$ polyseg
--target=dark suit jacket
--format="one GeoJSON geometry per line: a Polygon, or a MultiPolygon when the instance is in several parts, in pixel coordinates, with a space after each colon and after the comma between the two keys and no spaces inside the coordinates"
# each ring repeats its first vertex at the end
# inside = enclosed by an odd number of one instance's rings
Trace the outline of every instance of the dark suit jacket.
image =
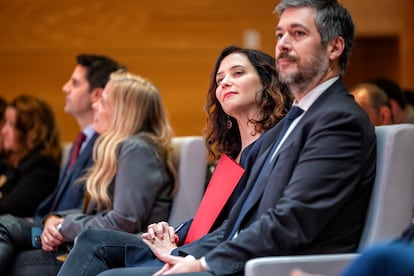
{"type": "Polygon", "coordinates": [[[44,216],[53,211],[61,211],[76,208],[81,208],[84,195],[84,186],[76,183],[76,180],[83,176],[87,168],[91,166],[93,162],[92,153],[94,143],[98,136],[99,135],[95,133],[81,153],[70,171],[68,171],[68,164],[66,164],[63,172],[61,173],[57,187],[45,200],[41,202],[36,210],[35,217],[35,221],[40,223],[44,217],[44,216]]]}
{"type": "Polygon", "coordinates": [[[0,214],[4,214],[8,213],[20,217],[31,217],[34,215],[37,205],[49,195],[56,186],[59,175],[59,166],[53,158],[42,154],[40,150],[35,150],[22,160],[16,169],[5,164],[0,166],[0,173],[2,180],[0,191],[1,195],[0,200],[0,214]]]}
{"type": "Polygon", "coordinates": [[[246,190],[232,210],[227,221],[215,231],[196,242],[179,248],[179,254],[190,254],[198,258],[205,256],[207,262],[216,275],[234,274],[242,274],[245,263],[252,258],[261,256],[350,252],[356,250],[359,241],[374,180],[376,157],[376,141],[374,129],[364,111],[360,108],[347,91],[341,80],[338,80],[321,95],[306,112],[274,158],[273,166],[259,183],[260,187],[250,205],[249,211],[244,218],[237,238],[227,241],[228,236],[236,220],[242,206],[262,167],[270,146],[276,140],[281,128],[281,122],[271,129],[261,147],[259,155],[250,172],[250,176],[246,181],[246,190]]]}

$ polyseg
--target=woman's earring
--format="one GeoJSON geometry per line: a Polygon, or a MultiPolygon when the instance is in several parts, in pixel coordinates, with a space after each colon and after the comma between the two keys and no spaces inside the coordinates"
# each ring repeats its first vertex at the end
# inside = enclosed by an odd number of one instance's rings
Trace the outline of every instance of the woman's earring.
{"type": "Polygon", "coordinates": [[[227,129],[231,129],[232,127],[232,121],[231,121],[229,116],[227,116],[227,129]]]}

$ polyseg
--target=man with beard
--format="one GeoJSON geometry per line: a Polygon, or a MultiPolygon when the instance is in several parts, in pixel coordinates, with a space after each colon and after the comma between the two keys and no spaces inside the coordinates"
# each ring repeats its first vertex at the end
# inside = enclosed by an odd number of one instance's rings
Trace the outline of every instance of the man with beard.
{"type": "MultiPolygon", "coordinates": [[[[260,147],[258,156],[252,167],[247,168],[248,177],[241,179],[246,182],[245,190],[232,210],[227,221],[213,232],[196,241],[173,250],[171,254],[163,254],[155,250],[154,255],[138,256],[140,251],[135,251],[135,267],[112,269],[98,275],[153,275],[187,273],[206,275],[242,275],[245,263],[250,259],[263,256],[338,253],[352,252],[357,249],[374,180],[376,157],[376,141],[374,129],[367,115],[348,92],[341,79],[347,65],[354,38],[354,27],[350,13],[335,0],[283,0],[275,9],[280,18],[276,31],[277,43],[275,51],[277,68],[281,82],[288,87],[294,98],[294,109],[300,116],[295,118],[290,111],[285,118],[267,133],[260,147]],[[293,121],[286,129],[286,121],[293,121]]],[[[143,253],[145,244],[132,235],[130,239],[123,237],[122,242],[127,249],[133,245],[143,253]]],[[[104,254],[107,267],[113,267],[114,257],[106,247],[104,254]]],[[[126,251],[126,258],[134,251],[126,251]]]]}

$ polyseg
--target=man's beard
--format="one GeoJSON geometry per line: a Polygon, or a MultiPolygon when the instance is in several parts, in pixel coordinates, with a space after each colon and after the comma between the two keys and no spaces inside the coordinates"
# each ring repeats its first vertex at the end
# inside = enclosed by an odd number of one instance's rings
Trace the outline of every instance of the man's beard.
{"type": "Polygon", "coordinates": [[[315,54],[311,57],[309,61],[305,61],[303,64],[298,63],[298,59],[289,55],[288,53],[284,53],[280,54],[278,58],[289,58],[293,61],[297,62],[298,70],[292,73],[287,73],[285,74],[280,72],[280,69],[278,69],[279,79],[280,82],[288,87],[293,87],[291,86],[300,87],[307,87],[311,83],[315,81],[315,77],[321,76],[328,70],[329,66],[329,60],[325,53],[325,49],[321,46],[320,46],[315,54]]]}

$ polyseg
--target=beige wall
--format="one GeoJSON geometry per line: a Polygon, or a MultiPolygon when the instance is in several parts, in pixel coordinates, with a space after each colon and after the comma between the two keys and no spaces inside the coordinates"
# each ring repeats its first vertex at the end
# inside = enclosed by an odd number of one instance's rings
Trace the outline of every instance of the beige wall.
{"type": "MultiPolygon", "coordinates": [[[[158,85],[165,101],[176,135],[200,135],[205,122],[203,105],[211,69],[218,54],[223,47],[232,44],[243,45],[243,32],[252,28],[260,34],[259,44],[261,49],[273,55],[274,42],[274,30],[277,20],[271,12],[277,2],[272,0],[208,0],[144,1],[129,0],[117,1],[44,0],[40,1],[20,0],[8,1],[0,0],[0,95],[10,99],[20,93],[36,94],[52,103],[62,129],[63,140],[73,140],[78,130],[75,121],[63,112],[64,98],[60,88],[68,78],[75,64],[75,55],[82,52],[106,54],[126,64],[132,72],[140,74],[150,79],[158,85]]],[[[407,88],[414,88],[413,72],[414,62],[413,20],[409,13],[413,10],[412,0],[342,0],[342,4],[352,12],[357,28],[357,35],[364,37],[394,37],[398,42],[398,53],[388,53],[385,48],[380,64],[374,56],[366,60],[363,54],[355,55],[359,60],[351,61],[355,68],[365,68],[351,75],[350,83],[357,78],[363,78],[362,74],[372,68],[378,71],[383,68],[386,75],[390,75],[407,88]]]]}

